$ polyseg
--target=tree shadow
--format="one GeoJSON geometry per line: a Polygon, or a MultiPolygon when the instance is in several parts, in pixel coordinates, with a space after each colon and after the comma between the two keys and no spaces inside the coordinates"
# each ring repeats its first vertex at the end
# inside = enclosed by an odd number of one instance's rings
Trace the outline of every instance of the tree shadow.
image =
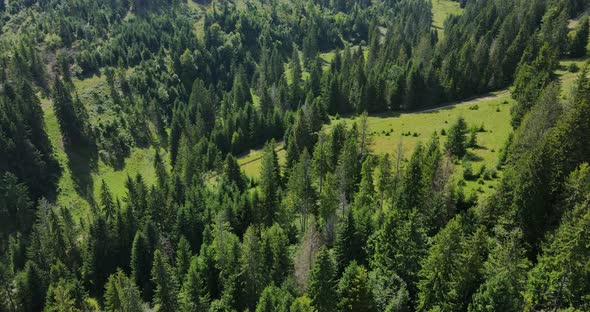
{"type": "Polygon", "coordinates": [[[66,144],[64,147],[68,160],[68,164],[74,184],[76,192],[83,198],[92,203],[94,200],[94,188],[92,176],[92,172],[97,170],[98,166],[98,153],[96,145],[91,143],[78,145],[66,144]]]}
{"type": "Polygon", "coordinates": [[[467,152],[466,156],[467,160],[474,162],[479,162],[484,160],[481,156],[474,154],[476,153],[471,152],[467,152]]]}

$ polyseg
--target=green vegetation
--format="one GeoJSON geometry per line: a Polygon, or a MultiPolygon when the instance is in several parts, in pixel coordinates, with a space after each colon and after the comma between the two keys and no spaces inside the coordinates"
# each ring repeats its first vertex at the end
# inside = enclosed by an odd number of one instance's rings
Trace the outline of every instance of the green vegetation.
{"type": "Polygon", "coordinates": [[[0,311],[276,311],[280,312],[491,311],[590,311],[590,125],[590,66],[588,62],[589,0],[363,0],[229,1],[129,0],[96,1],[80,0],[0,0],[0,173],[0,311]]]}
{"type": "Polygon", "coordinates": [[[444,23],[449,15],[460,15],[464,9],[461,9],[459,1],[445,0],[431,0],[432,4],[433,22],[432,24],[434,28],[441,30],[444,34],[444,23]]]}

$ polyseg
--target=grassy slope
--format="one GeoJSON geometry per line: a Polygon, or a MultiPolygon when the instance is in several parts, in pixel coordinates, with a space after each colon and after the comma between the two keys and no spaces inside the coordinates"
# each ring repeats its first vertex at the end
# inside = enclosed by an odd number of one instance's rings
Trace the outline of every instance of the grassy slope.
{"type": "MultiPolygon", "coordinates": [[[[399,142],[402,142],[404,157],[408,157],[418,142],[426,142],[433,131],[439,132],[455,120],[460,115],[464,117],[470,125],[479,125],[483,123],[487,131],[478,135],[478,142],[486,148],[475,150],[475,154],[482,158],[473,166],[476,172],[483,163],[492,168],[497,160],[497,154],[509,132],[509,104],[504,104],[505,101],[511,102],[507,93],[499,93],[496,98],[480,101],[478,110],[468,109],[475,103],[459,103],[451,107],[435,112],[404,114],[397,116],[372,116],[369,120],[373,134],[373,148],[376,153],[395,153],[399,142]],[[395,130],[387,137],[382,131],[395,130]],[[402,132],[412,132],[411,136],[402,136],[402,132]],[[499,106],[500,112],[495,111],[499,106]],[[417,137],[412,136],[415,131],[417,137]]],[[[93,194],[98,195],[100,184],[103,178],[114,195],[122,198],[125,194],[124,184],[127,177],[141,173],[148,185],[154,184],[156,178],[153,166],[154,148],[134,148],[130,156],[126,159],[124,169],[116,171],[99,160],[96,170],[92,172],[93,194]]],[[[64,150],[58,123],[49,100],[44,99],[43,104],[46,127],[57,157],[63,169],[63,174],[60,180],[58,203],[73,207],[80,207],[76,215],[81,216],[90,211],[90,204],[77,192],[71,170],[69,160],[64,150]]],[[[444,21],[449,14],[460,14],[461,10],[457,2],[446,0],[433,0],[433,27],[442,28],[444,21]]],[[[104,76],[95,76],[74,83],[83,102],[90,103],[90,91],[107,92],[104,76]]],[[[567,66],[575,62],[581,68],[588,58],[573,60],[565,60],[559,63],[562,68],[556,72],[561,78],[564,98],[568,96],[578,74],[567,72],[567,66]]],[[[262,150],[253,150],[238,160],[248,177],[258,177],[261,164],[260,158],[262,154],[262,150]]],[[[92,123],[106,116],[100,116],[99,109],[91,105],[87,107],[91,116],[92,123]]],[[[320,54],[325,70],[334,56],[334,52],[320,54]]],[[[277,152],[282,166],[284,166],[286,153],[281,144],[277,144],[277,152]]],[[[191,2],[190,8],[198,12],[204,8],[191,2]]],[[[197,35],[202,35],[202,25],[195,24],[197,35]]],[[[286,66],[287,80],[291,78],[288,66],[286,66]]],[[[349,124],[353,119],[342,119],[349,124]]],[[[304,73],[304,79],[309,75],[304,73]]],[[[324,128],[329,129],[330,125],[324,128]]]]}
{"type": "MultiPolygon", "coordinates": [[[[478,126],[483,125],[486,131],[478,134],[478,143],[482,147],[471,151],[474,155],[474,173],[484,164],[489,168],[495,168],[499,152],[508,136],[511,130],[510,121],[510,108],[512,101],[508,92],[504,91],[480,99],[454,104],[442,109],[430,112],[370,116],[368,121],[371,134],[373,152],[377,154],[388,153],[392,155],[396,155],[398,146],[401,141],[404,160],[408,159],[418,142],[426,143],[434,131],[440,133],[442,129],[447,129],[459,116],[463,116],[469,125],[478,126]],[[408,132],[412,133],[409,137],[401,134],[408,132]],[[471,110],[476,104],[480,108],[471,110]],[[393,129],[390,135],[385,134],[393,129]],[[416,138],[412,135],[416,133],[416,138]]],[[[249,177],[258,177],[261,164],[260,158],[262,154],[262,150],[253,150],[247,155],[239,159],[242,168],[249,177]]],[[[342,118],[338,121],[334,120],[328,125],[324,126],[323,130],[328,132],[336,123],[341,121],[350,126],[359,119],[351,118],[342,118]]],[[[281,163],[285,161],[285,152],[279,144],[277,149],[281,163]]],[[[475,182],[467,182],[467,189],[480,188],[475,182]]],[[[485,191],[496,182],[487,182],[481,190],[485,191]]],[[[441,143],[445,141],[447,137],[441,136],[441,143]]],[[[457,172],[461,174],[460,167],[457,172]]]]}
{"type": "MultiPolygon", "coordinates": [[[[62,175],[58,184],[59,190],[57,201],[61,205],[78,208],[74,212],[76,216],[81,218],[91,211],[91,199],[83,197],[83,192],[78,189],[73,173],[78,174],[88,168],[88,161],[83,154],[77,151],[68,156],[64,148],[58,122],[52,107],[51,101],[47,99],[42,99],[42,104],[47,132],[54,148],[55,154],[62,168],[62,175]]],[[[130,155],[125,161],[125,167],[121,170],[116,170],[99,160],[95,168],[91,168],[88,178],[91,182],[88,187],[92,188],[91,193],[96,199],[100,191],[102,180],[108,185],[113,195],[122,199],[125,195],[125,182],[128,175],[134,178],[139,172],[148,186],[155,182],[156,176],[153,164],[155,153],[155,147],[147,148],[133,148],[130,155]]],[[[95,107],[91,99],[91,89],[100,92],[105,92],[106,84],[104,76],[94,76],[90,78],[74,82],[79,96],[89,112],[91,123],[96,124],[100,119],[108,117],[98,113],[99,107],[95,107]]],[[[163,158],[167,158],[164,153],[163,158]]]]}
{"type": "Polygon", "coordinates": [[[458,15],[462,13],[462,9],[460,8],[459,3],[455,1],[445,0],[432,0],[433,23],[433,27],[442,31],[443,31],[444,22],[449,15],[458,15]]]}
{"type": "MultiPolygon", "coordinates": [[[[247,154],[239,158],[238,162],[248,177],[258,178],[260,173],[261,164],[262,164],[261,160],[263,153],[262,148],[257,150],[252,150],[247,154]]],[[[286,151],[285,151],[282,143],[278,143],[275,150],[279,158],[279,164],[284,167],[286,159],[286,151]]]]}
{"type": "MultiPolygon", "coordinates": [[[[134,148],[131,153],[130,157],[125,160],[125,165],[124,169],[116,171],[111,167],[99,160],[96,171],[91,172],[92,183],[93,187],[92,191],[96,199],[99,193],[101,182],[103,179],[109,187],[113,195],[122,199],[125,195],[125,188],[124,184],[128,175],[133,177],[139,173],[141,173],[147,185],[151,185],[155,182],[156,178],[155,170],[153,166],[153,161],[155,153],[155,148],[134,148]]],[[[64,149],[57,119],[49,101],[44,100],[44,115],[47,131],[55,151],[58,160],[62,168],[62,176],[59,182],[59,192],[57,200],[58,203],[69,207],[76,207],[75,214],[79,217],[83,216],[91,210],[91,206],[88,201],[77,191],[71,169],[76,170],[76,164],[72,165],[64,149]]]]}
{"type": "MultiPolygon", "coordinates": [[[[434,132],[438,133],[442,145],[446,140],[446,136],[439,135],[444,128],[448,133],[448,129],[461,115],[466,121],[469,126],[483,126],[486,131],[477,134],[479,148],[470,150],[473,162],[473,169],[475,173],[484,165],[488,168],[495,168],[498,160],[498,154],[511,131],[510,120],[510,109],[512,101],[508,92],[501,92],[482,98],[455,104],[433,111],[410,113],[370,116],[368,120],[372,143],[372,151],[377,154],[383,154],[388,153],[395,157],[400,143],[404,163],[408,160],[418,143],[426,144],[434,132]]],[[[467,181],[467,189],[477,189],[481,187],[473,181],[467,181]]],[[[484,192],[496,183],[487,181],[480,189],[484,192]]],[[[340,119],[349,126],[356,122],[352,117],[340,119]]],[[[327,131],[338,121],[334,121],[323,128],[327,131]]],[[[462,169],[458,166],[456,173],[462,175],[462,169]]]]}

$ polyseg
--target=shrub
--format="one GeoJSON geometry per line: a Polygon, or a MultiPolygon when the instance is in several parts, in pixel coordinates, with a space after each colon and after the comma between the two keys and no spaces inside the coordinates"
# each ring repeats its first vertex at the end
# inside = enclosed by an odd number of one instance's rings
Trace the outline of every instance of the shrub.
{"type": "Polygon", "coordinates": [[[573,63],[568,66],[568,71],[572,73],[576,73],[580,70],[579,66],[575,63],[573,63]]]}

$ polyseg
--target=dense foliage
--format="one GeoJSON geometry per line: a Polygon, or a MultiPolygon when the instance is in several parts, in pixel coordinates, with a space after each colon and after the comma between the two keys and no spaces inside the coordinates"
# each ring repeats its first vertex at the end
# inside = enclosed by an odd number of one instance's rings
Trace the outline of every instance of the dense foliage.
{"type": "MultiPolygon", "coordinates": [[[[335,1],[317,0],[214,1],[209,3],[177,1],[0,0],[0,185],[0,311],[257,311],[590,311],[590,80],[588,68],[581,69],[570,99],[564,100],[554,73],[561,58],[586,56],[590,23],[583,13],[590,5],[587,0],[461,0],[462,15],[448,17],[442,31],[432,27],[432,2],[425,0],[335,1]],[[477,145],[477,131],[461,117],[440,135],[435,131],[425,144],[418,144],[407,162],[400,153],[373,155],[366,113],[413,111],[507,87],[513,85],[512,123],[514,130],[497,164],[502,171],[499,185],[487,199],[464,193],[461,178],[452,171],[461,161],[467,169],[469,155],[477,145]],[[121,170],[133,147],[154,147],[157,182],[150,186],[141,175],[126,178],[124,196],[116,197],[103,180],[95,197],[91,181],[99,163],[121,170]],[[79,194],[93,207],[88,215],[79,216],[79,207],[57,203],[59,179],[69,169],[79,194]],[[246,177],[236,160],[242,153],[264,145],[259,179],[246,177]],[[334,119],[328,132],[321,127],[339,114],[359,115],[351,127],[334,119]],[[88,94],[79,94],[80,83],[104,79],[105,84],[88,94]],[[285,150],[285,165],[279,160],[278,141],[285,150]],[[47,115],[55,116],[57,125],[46,124],[47,115]],[[57,149],[64,149],[67,160],[59,160],[57,149]],[[49,127],[58,135],[50,140],[49,127]]],[[[463,178],[470,179],[473,173],[464,170],[463,178]]]]}

